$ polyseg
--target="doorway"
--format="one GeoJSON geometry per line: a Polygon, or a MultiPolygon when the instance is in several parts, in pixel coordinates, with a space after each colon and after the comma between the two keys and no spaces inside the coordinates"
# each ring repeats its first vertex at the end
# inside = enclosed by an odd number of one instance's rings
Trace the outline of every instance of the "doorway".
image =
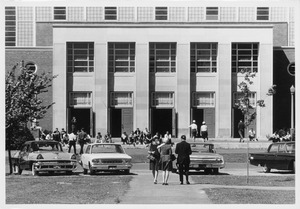
{"type": "Polygon", "coordinates": [[[91,134],[91,109],[89,108],[71,108],[70,111],[69,123],[70,125],[67,127],[69,127],[69,131],[71,131],[71,125],[70,121],[74,116],[76,119],[76,130],[80,130],[81,128],[85,128],[84,129],[87,134],[91,134]]]}
{"type": "MultiPolygon", "coordinates": [[[[233,115],[233,138],[240,138],[238,131],[238,124],[240,120],[244,121],[244,117],[241,111],[241,110],[234,108],[233,115]]],[[[245,134],[244,135],[245,137],[245,134]]]]}
{"type": "Polygon", "coordinates": [[[200,137],[200,128],[202,124],[203,121],[205,121],[208,129],[208,138],[214,138],[215,136],[215,109],[213,108],[192,108],[191,111],[192,111],[191,116],[191,124],[194,119],[196,122],[196,124],[198,128],[198,137],[200,137]]]}
{"type": "Polygon", "coordinates": [[[173,109],[159,109],[153,108],[152,111],[151,132],[153,136],[156,132],[158,132],[163,136],[166,132],[167,131],[174,136],[175,135],[173,125],[173,109]]]}
{"type": "Polygon", "coordinates": [[[131,108],[125,108],[121,109],[117,108],[112,108],[111,111],[110,119],[111,123],[110,125],[111,133],[112,137],[121,137],[121,135],[124,131],[125,132],[128,134],[130,134],[133,129],[133,109],[131,108]]]}

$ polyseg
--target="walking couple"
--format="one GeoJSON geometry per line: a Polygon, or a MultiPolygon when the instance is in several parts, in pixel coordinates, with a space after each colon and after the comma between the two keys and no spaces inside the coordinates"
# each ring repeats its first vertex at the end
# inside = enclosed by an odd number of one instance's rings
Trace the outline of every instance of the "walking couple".
{"type": "MultiPolygon", "coordinates": [[[[168,181],[170,172],[173,168],[172,163],[172,145],[170,140],[164,137],[162,145],[158,140],[152,140],[148,153],[154,157],[150,161],[149,168],[152,172],[154,180],[154,184],[157,184],[158,171],[161,170],[162,174],[163,181],[162,185],[168,185],[168,181]]],[[[186,142],[186,136],[182,134],[181,138],[181,142],[176,145],[175,153],[178,154],[177,161],[177,165],[179,170],[179,174],[180,184],[183,184],[183,176],[185,173],[186,179],[186,184],[190,184],[188,180],[188,175],[190,160],[190,156],[192,152],[190,144],[186,142]]]]}

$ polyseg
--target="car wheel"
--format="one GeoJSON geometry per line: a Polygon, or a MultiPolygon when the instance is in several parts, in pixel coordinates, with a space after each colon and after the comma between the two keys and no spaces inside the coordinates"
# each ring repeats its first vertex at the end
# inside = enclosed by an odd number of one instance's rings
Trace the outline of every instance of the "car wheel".
{"type": "Polygon", "coordinates": [[[39,175],[39,171],[36,170],[34,164],[32,164],[32,171],[31,169],[32,173],[33,176],[39,175]]]}
{"type": "Polygon", "coordinates": [[[20,165],[14,164],[13,167],[13,173],[16,174],[21,175],[22,173],[22,168],[21,170],[20,165]]]}
{"type": "Polygon", "coordinates": [[[54,173],[54,171],[49,171],[48,174],[53,175],[54,173]]]}
{"type": "Polygon", "coordinates": [[[294,174],[296,170],[294,169],[296,169],[295,166],[295,161],[291,162],[293,163],[292,171],[294,174]]]}
{"type": "Polygon", "coordinates": [[[129,173],[130,175],[130,169],[126,169],[125,171],[124,169],[124,174],[128,175],[129,173]]]}
{"type": "Polygon", "coordinates": [[[87,175],[86,174],[88,173],[88,169],[83,168],[83,174],[87,175]]]}
{"type": "Polygon", "coordinates": [[[213,173],[215,174],[219,174],[219,168],[213,168],[213,173]]]}
{"type": "Polygon", "coordinates": [[[90,175],[94,175],[95,173],[95,172],[91,167],[89,163],[89,173],[90,175]]]}
{"type": "Polygon", "coordinates": [[[211,170],[209,169],[204,169],[204,173],[207,175],[211,173],[211,170]]]}
{"type": "Polygon", "coordinates": [[[73,173],[73,171],[66,171],[67,176],[68,175],[72,175],[73,173]]]}
{"type": "Polygon", "coordinates": [[[266,163],[263,167],[263,172],[266,173],[270,173],[271,169],[272,168],[267,167],[266,163]]]}

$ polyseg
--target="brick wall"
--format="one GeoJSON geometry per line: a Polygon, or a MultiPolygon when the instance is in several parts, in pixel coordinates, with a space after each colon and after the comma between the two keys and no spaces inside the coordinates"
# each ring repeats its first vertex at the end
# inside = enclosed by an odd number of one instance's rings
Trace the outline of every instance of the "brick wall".
{"type": "MultiPolygon", "coordinates": [[[[31,61],[36,63],[38,67],[38,73],[47,72],[51,72],[52,74],[52,50],[24,49],[6,49],[5,58],[5,70],[7,71],[11,69],[15,64],[23,60],[26,62],[31,61]]],[[[53,130],[52,123],[52,108],[50,108],[47,112],[44,118],[40,120],[40,126],[42,126],[43,130],[47,129],[48,130],[53,130]]],[[[52,89],[50,86],[47,93],[42,94],[41,96],[46,104],[51,104],[52,102],[52,89]]]]}

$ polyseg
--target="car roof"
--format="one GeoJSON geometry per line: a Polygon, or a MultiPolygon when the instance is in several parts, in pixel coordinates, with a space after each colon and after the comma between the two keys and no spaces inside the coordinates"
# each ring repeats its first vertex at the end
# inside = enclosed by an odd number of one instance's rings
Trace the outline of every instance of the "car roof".
{"type": "Polygon", "coordinates": [[[51,143],[54,144],[58,144],[59,142],[52,140],[41,140],[37,141],[27,141],[23,144],[33,144],[31,143],[40,144],[46,144],[47,142],[47,144],[51,143]]]}
{"type": "Polygon", "coordinates": [[[195,145],[215,145],[213,143],[201,142],[189,142],[190,144],[195,145]]]}

